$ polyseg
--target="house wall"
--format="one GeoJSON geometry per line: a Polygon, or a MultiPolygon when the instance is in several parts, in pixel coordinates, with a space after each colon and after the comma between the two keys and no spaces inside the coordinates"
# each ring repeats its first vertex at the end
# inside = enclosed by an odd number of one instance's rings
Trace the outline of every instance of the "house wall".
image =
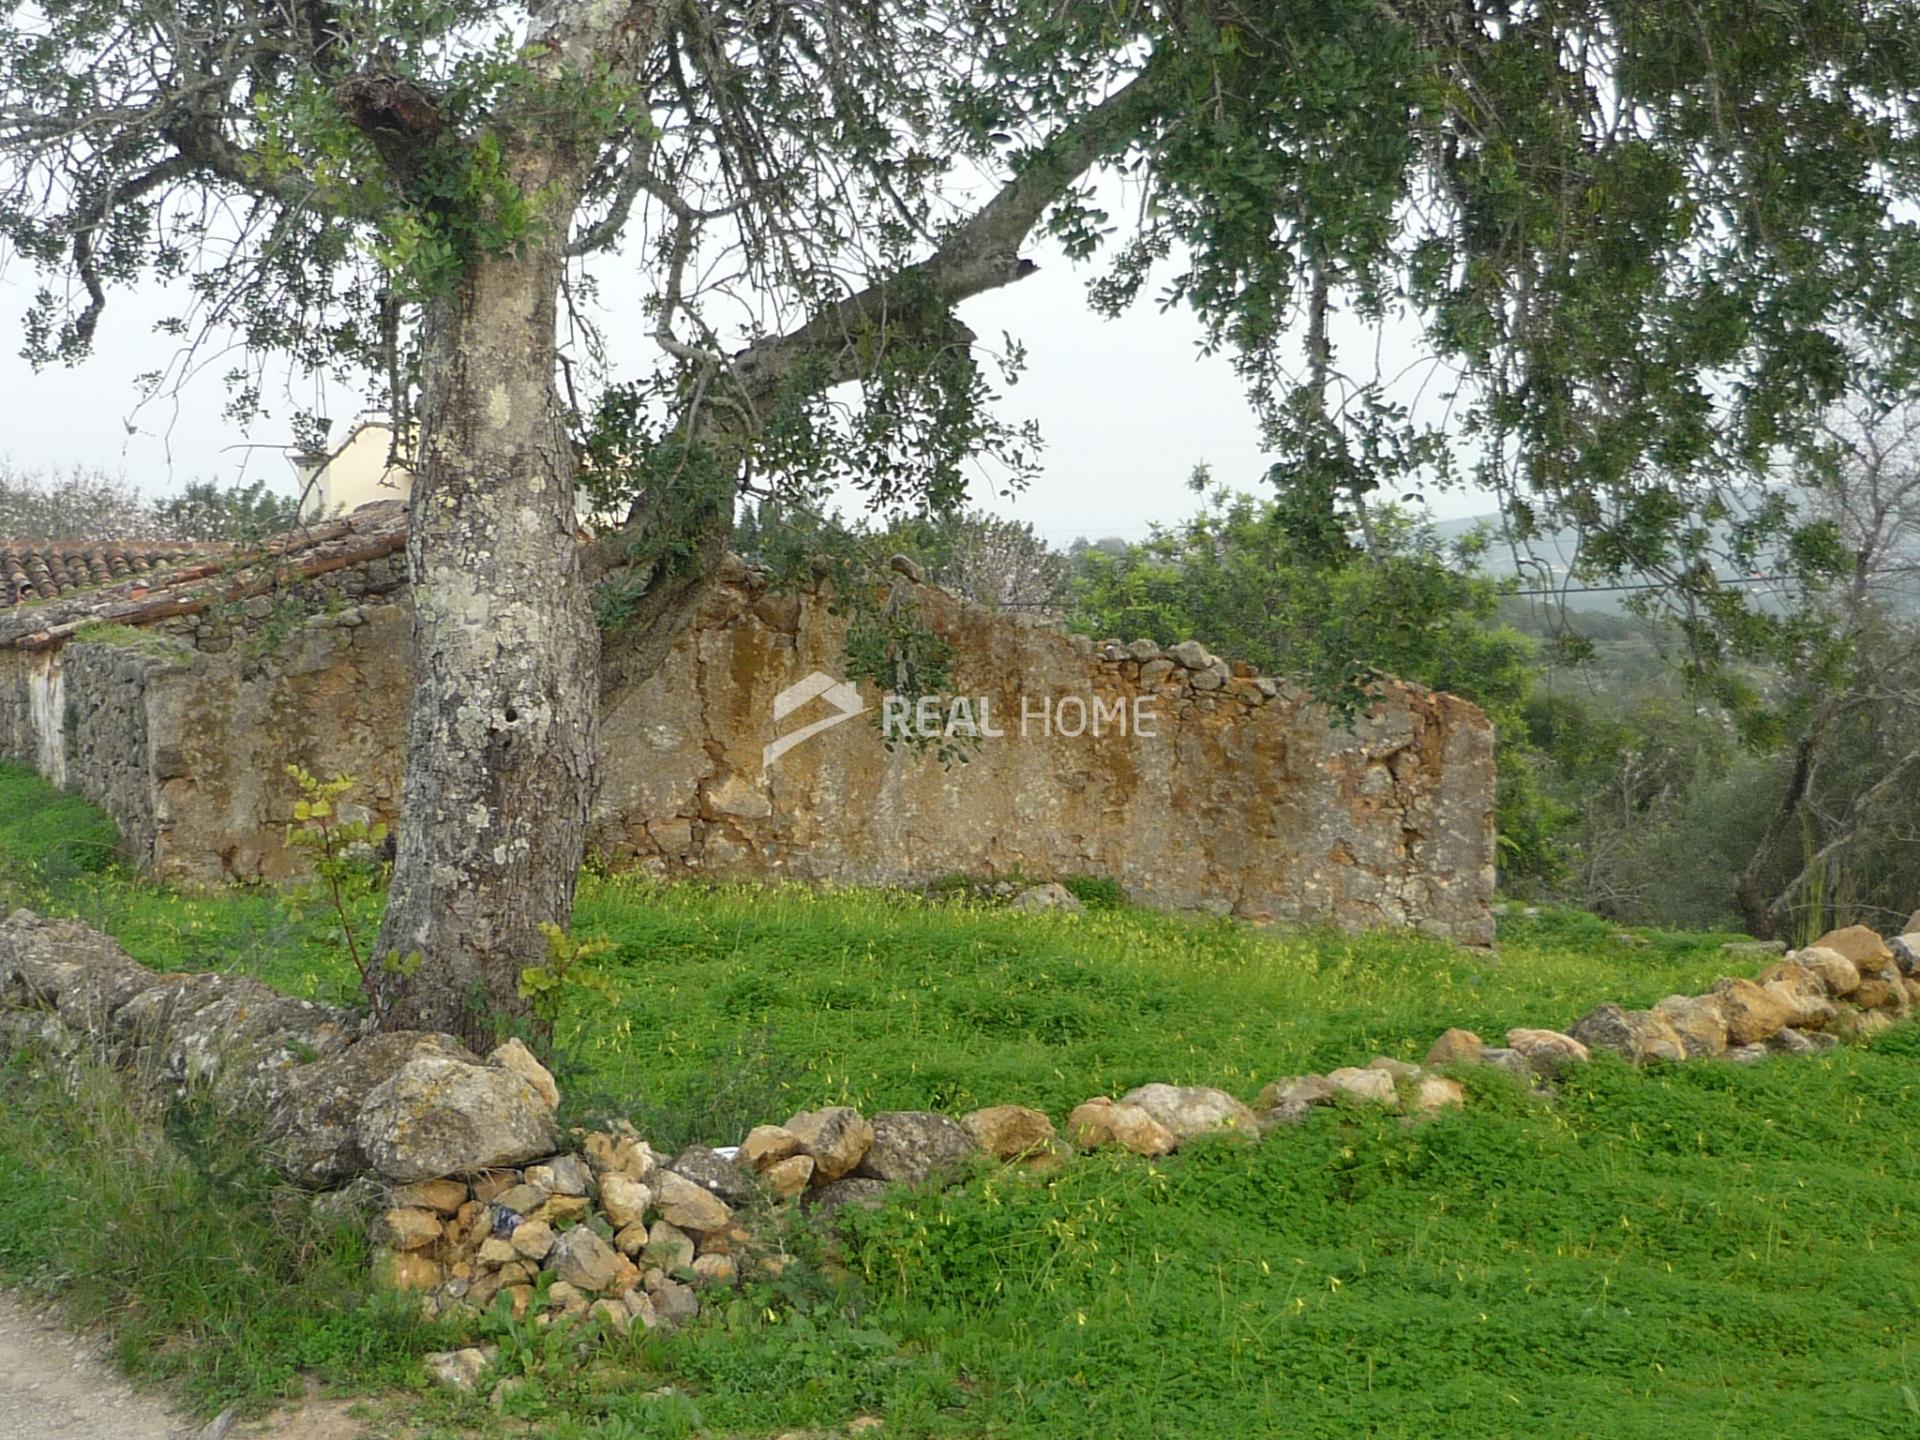
{"type": "Polygon", "coordinates": [[[405,467],[388,464],[394,436],[391,426],[377,422],[359,423],[340,446],[313,466],[302,466],[298,479],[304,496],[302,514],[310,518],[350,512],[366,504],[409,497],[413,473],[405,467]]]}

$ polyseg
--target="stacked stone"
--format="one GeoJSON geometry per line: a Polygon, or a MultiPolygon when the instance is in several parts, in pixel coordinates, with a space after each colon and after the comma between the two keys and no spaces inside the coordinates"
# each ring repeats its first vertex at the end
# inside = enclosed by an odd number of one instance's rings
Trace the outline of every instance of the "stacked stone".
{"type": "Polygon", "coordinates": [[[624,1333],[637,1320],[647,1328],[676,1324],[698,1313],[697,1290],[734,1284],[748,1263],[777,1271],[780,1258],[763,1250],[734,1211],[753,1197],[751,1179],[713,1151],[697,1147],[666,1163],[630,1129],[584,1134],[580,1149],[518,1168],[496,1168],[470,1177],[434,1179],[396,1187],[380,1224],[384,1248],[378,1259],[380,1277],[396,1288],[425,1291],[429,1313],[464,1306],[486,1310],[504,1295],[516,1317],[526,1316],[543,1273],[548,1277],[545,1316],[592,1317],[624,1333]]]}
{"type": "MultiPolygon", "coordinates": [[[[1888,941],[1867,927],[1854,926],[1830,932],[1805,949],[1789,953],[1754,979],[1721,978],[1706,995],[1665,997],[1650,1010],[1630,1010],[1613,1003],[1602,1004],[1575,1023],[1570,1032],[1521,1027],[1508,1030],[1505,1046],[1488,1046],[1472,1031],[1449,1028],[1433,1044],[1422,1067],[1379,1056],[1363,1069],[1343,1068],[1324,1076],[1291,1076],[1264,1088],[1254,1106],[1261,1130],[1301,1120],[1311,1106],[1343,1101],[1425,1113],[1465,1103],[1458,1082],[1427,1072],[1444,1067],[1485,1064],[1499,1066],[1535,1085],[1550,1081],[1570,1066],[1588,1062],[1594,1050],[1608,1050],[1635,1064],[1717,1058],[1747,1064],[1780,1054],[1808,1054],[1836,1048],[1844,1038],[1867,1038],[1909,1017],[1920,998],[1920,930],[1888,941]]],[[[1749,954],[1754,947],[1738,941],[1728,949],[1749,954]]]]}
{"type": "Polygon", "coordinates": [[[989,1107],[958,1120],[932,1112],[883,1112],[869,1119],[845,1106],[796,1113],[783,1124],[758,1126],[732,1153],[695,1145],[666,1160],[628,1127],[582,1134],[580,1148],[532,1164],[397,1185],[381,1222],[377,1275],[392,1288],[422,1291],[430,1314],[456,1307],[489,1308],[505,1295],[516,1318],[526,1316],[546,1275],[544,1322],[558,1316],[598,1319],[617,1331],[675,1325],[699,1313],[699,1291],[735,1285],[747,1272],[778,1273],[785,1263],[777,1244],[745,1223],[757,1213],[796,1200],[819,1220],[849,1205],[877,1208],[891,1184],[953,1183],[977,1154],[1005,1163],[1039,1164],[1059,1158],[1053,1127],[1044,1114],[1018,1106],[989,1107]]]}
{"type": "Polygon", "coordinates": [[[1229,663],[1197,641],[1187,640],[1164,649],[1148,638],[1127,643],[1111,638],[1095,644],[1089,636],[1075,635],[1069,638],[1075,652],[1116,666],[1144,692],[1177,695],[1208,695],[1238,701],[1250,709],[1282,696],[1285,688],[1275,679],[1259,676],[1248,662],[1229,663]]]}

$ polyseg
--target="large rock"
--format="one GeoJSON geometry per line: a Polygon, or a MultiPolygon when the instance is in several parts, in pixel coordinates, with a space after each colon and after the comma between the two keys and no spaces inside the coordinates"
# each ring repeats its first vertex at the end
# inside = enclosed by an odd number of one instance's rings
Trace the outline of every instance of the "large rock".
{"type": "Polygon", "coordinates": [[[559,1281],[570,1284],[583,1291],[598,1292],[611,1290],[626,1271],[622,1258],[599,1234],[586,1225],[579,1225],[561,1233],[554,1241],[547,1257],[547,1264],[559,1281]]]}
{"type": "Polygon", "coordinates": [[[1768,968],[1759,978],[1759,983],[1786,1003],[1788,1010],[1787,1026],[1801,1030],[1819,1030],[1832,1021],[1836,1012],[1825,980],[1813,970],[1793,960],[1786,960],[1768,968]]]}
{"type": "Polygon", "coordinates": [[[516,1165],[552,1152],[559,1141],[553,1110],[530,1082],[512,1070],[469,1062],[439,1054],[417,1054],[369,1092],[354,1129],[359,1148],[376,1174],[401,1182],[516,1165]]]}
{"type": "Polygon", "coordinates": [[[1222,1090],[1204,1086],[1155,1083],[1137,1087],[1121,1097],[1120,1104],[1138,1106],[1183,1143],[1200,1136],[1230,1134],[1245,1138],[1257,1138],[1259,1131],[1252,1109],[1222,1090]]]}
{"type": "Polygon", "coordinates": [[[671,1170],[662,1170],[656,1177],[655,1205],[660,1216],[679,1229],[697,1234],[704,1234],[725,1229],[732,1222],[732,1210],[726,1203],[703,1186],[671,1170]]]}
{"type": "Polygon", "coordinates": [[[701,1186],[731,1207],[738,1208],[752,1204],[760,1194],[752,1174],[710,1147],[697,1145],[687,1147],[669,1163],[668,1170],[701,1186]]]}
{"type": "Polygon", "coordinates": [[[475,1390],[492,1360],[491,1348],[468,1347],[454,1351],[425,1353],[421,1358],[422,1368],[435,1384],[461,1391],[475,1390]]]}
{"type": "Polygon", "coordinates": [[[1139,1105],[1113,1102],[1109,1097],[1095,1097],[1075,1108],[1068,1118],[1067,1132],[1074,1144],[1087,1150],[1115,1143],[1137,1155],[1156,1157],[1171,1153],[1178,1146],[1179,1138],[1139,1105]]]}
{"type": "Polygon", "coordinates": [[[1810,947],[1834,951],[1851,961],[1863,972],[1882,968],[1892,960],[1892,952],[1879,933],[1865,926],[1855,925],[1830,931],[1813,941],[1810,947]]]}
{"type": "Polygon", "coordinates": [[[620,1173],[609,1172],[601,1176],[599,1191],[599,1203],[609,1222],[617,1230],[642,1221],[652,1201],[652,1189],[620,1173]]]}
{"type": "Polygon", "coordinates": [[[1835,998],[1844,998],[1851,995],[1859,986],[1861,978],[1860,970],[1856,963],[1837,951],[1813,945],[1795,953],[1789,958],[1817,977],[1821,982],[1827,994],[1835,998]]]}
{"type": "Polygon", "coordinates": [[[1394,1076],[1387,1071],[1357,1067],[1340,1067],[1328,1073],[1326,1080],[1338,1094],[1359,1103],[1392,1107],[1398,1104],[1398,1093],[1394,1076]]]}
{"type": "Polygon", "coordinates": [[[334,1007],[288,998],[250,977],[210,973],[168,976],[127,1000],[114,1014],[111,1029],[124,1051],[140,1056],[139,1069],[170,1082],[204,1087],[217,1108],[230,1111],[271,1106],[284,1092],[301,1066],[341,1054],[362,1030],[364,1021],[334,1007]]]}
{"type": "Polygon", "coordinates": [[[1438,1067],[1461,1064],[1479,1064],[1485,1047],[1482,1038],[1472,1031],[1458,1028],[1449,1028],[1440,1035],[1429,1049],[1423,1063],[1428,1067],[1438,1067]]]}
{"type": "Polygon", "coordinates": [[[1576,1039],[1563,1033],[1544,1029],[1520,1027],[1507,1031],[1508,1046],[1523,1056],[1534,1074],[1551,1077],[1570,1065],[1586,1063],[1591,1058],[1586,1046],[1576,1039]]]}
{"type": "Polygon", "coordinates": [[[750,1131],[740,1147],[739,1163],[756,1171],[764,1172],[772,1166],[801,1154],[803,1149],[800,1139],[784,1127],[775,1125],[760,1125],[750,1131]]]}
{"type": "Polygon", "coordinates": [[[857,1167],[874,1138],[873,1128],[855,1108],[841,1106],[795,1113],[782,1127],[799,1140],[801,1152],[815,1160],[815,1184],[825,1183],[849,1174],[857,1167]]]}
{"type": "Polygon", "coordinates": [[[949,1116],[927,1111],[878,1112],[871,1120],[873,1139],[854,1174],[891,1183],[918,1185],[954,1175],[978,1149],[963,1127],[949,1116]]]}
{"type": "Polygon", "coordinates": [[[1324,1076],[1316,1075],[1286,1077],[1270,1082],[1257,1095],[1254,1108],[1258,1113],[1278,1109],[1297,1110],[1314,1105],[1331,1103],[1338,1095],[1340,1089],[1324,1076]]]}
{"type": "MultiPolygon", "coordinates": [[[[339,1056],[296,1068],[278,1099],[268,1109],[263,1139],[277,1169],[296,1183],[315,1188],[330,1188],[372,1168],[358,1140],[357,1126],[371,1094],[414,1058],[436,1057],[478,1065],[470,1050],[452,1037],[433,1033],[396,1031],[373,1035],[356,1043],[339,1056]]],[[[443,1171],[408,1178],[427,1180],[443,1171]]]]}
{"type": "Polygon", "coordinates": [[[1839,1035],[1858,1040],[1868,1039],[1891,1028],[1897,1023],[1894,1016],[1886,1010],[1849,1010],[1838,1017],[1832,1029],[1839,1035]]]}
{"type": "Polygon", "coordinates": [[[696,1257],[697,1249],[694,1241],[684,1230],[663,1219],[655,1221],[645,1236],[644,1249],[647,1260],[669,1273],[689,1268],[696,1257]]]}
{"type": "Polygon", "coordinates": [[[1889,948],[1899,973],[1904,976],[1912,976],[1920,972],[1920,932],[1909,931],[1889,942],[1889,948]]]}
{"type": "Polygon", "coordinates": [[[1014,1105],[984,1107],[965,1116],[961,1123],[978,1147],[993,1159],[1005,1162],[1051,1157],[1054,1153],[1055,1133],[1052,1123],[1044,1114],[1030,1108],[1014,1105]]]}
{"type": "Polygon", "coordinates": [[[1727,942],[1720,947],[1722,952],[1730,956],[1745,959],[1769,958],[1783,954],[1788,948],[1783,940],[1746,940],[1727,942]]]}
{"type": "Polygon", "coordinates": [[[1714,1058],[1724,1053],[1727,1047],[1727,1024],[1716,996],[1674,996],[1663,998],[1654,1008],[1664,1016],[1680,1038],[1689,1058],[1714,1058]]]}
{"type": "Polygon", "coordinates": [[[1717,982],[1712,991],[1726,1023],[1729,1046],[1744,1046],[1761,1043],[1771,1038],[1790,1023],[1791,1007],[1782,996],[1752,981],[1740,978],[1726,978],[1717,982]]]}
{"type": "Polygon", "coordinates": [[[1024,889],[1009,902],[1009,908],[1029,912],[1058,911],[1065,913],[1080,913],[1084,908],[1080,900],[1058,882],[1049,882],[1024,889]]]}
{"type": "Polygon", "coordinates": [[[105,1034],[113,1015],[129,1000],[148,989],[179,982],[139,965],[111,938],[77,921],[48,919],[21,908],[0,922],[0,1004],[10,1008],[44,1010],[58,1014],[63,1023],[81,1030],[105,1034]]]}
{"type": "Polygon", "coordinates": [[[1854,1004],[1865,1010],[1885,1010],[1903,1014],[1909,1007],[1909,997],[1898,976],[1884,973],[1868,973],[1863,976],[1859,985],[1851,998],[1854,1004]]]}
{"type": "Polygon", "coordinates": [[[759,1172],[770,1196],[776,1201],[784,1201],[806,1189],[810,1183],[814,1172],[814,1161],[810,1156],[796,1154],[770,1164],[759,1172]]]}
{"type": "Polygon", "coordinates": [[[1628,1011],[1616,1004],[1608,1003],[1598,1007],[1575,1024],[1571,1036],[1590,1049],[1609,1049],[1636,1065],[1655,1060],[1678,1062],[1688,1059],[1688,1052],[1682,1037],[1666,1017],[1656,1011],[1628,1011]]]}
{"type": "Polygon", "coordinates": [[[514,1071],[527,1080],[550,1108],[557,1108],[560,1098],[557,1085],[552,1075],[517,1037],[509,1039],[496,1047],[487,1057],[487,1063],[514,1071]]]}
{"type": "Polygon", "coordinates": [[[847,1207],[877,1211],[885,1204],[889,1187],[884,1181],[861,1177],[848,1177],[819,1187],[811,1191],[805,1204],[816,1217],[826,1220],[847,1207]]]}

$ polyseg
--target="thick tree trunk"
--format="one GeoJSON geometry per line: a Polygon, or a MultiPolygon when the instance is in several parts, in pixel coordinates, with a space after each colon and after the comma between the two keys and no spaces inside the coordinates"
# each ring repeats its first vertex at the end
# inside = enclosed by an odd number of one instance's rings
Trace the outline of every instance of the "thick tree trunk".
{"type": "Polygon", "coordinates": [[[562,260],[556,239],[472,262],[457,292],[432,303],[426,318],[421,467],[413,493],[408,556],[414,611],[407,765],[390,900],[379,940],[379,1006],[384,1026],[446,1030],[482,1046],[527,1020],[517,987],[521,971],[544,957],[541,922],[569,923],[596,771],[598,641],[582,569],[574,502],[575,462],[555,384],[555,315],[562,260]]]}

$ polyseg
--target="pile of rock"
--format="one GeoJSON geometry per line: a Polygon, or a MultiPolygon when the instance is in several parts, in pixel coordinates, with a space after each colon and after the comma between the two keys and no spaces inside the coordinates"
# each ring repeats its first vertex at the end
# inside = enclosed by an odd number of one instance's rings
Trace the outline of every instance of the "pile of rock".
{"type": "Polygon", "coordinates": [[[516,1317],[526,1315],[544,1273],[546,1313],[598,1318],[624,1333],[636,1319],[648,1327],[676,1324],[698,1313],[697,1289],[734,1283],[747,1263],[778,1266],[736,1217],[733,1205],[697,1176],[722,1185],[737,1204],[750,1198],[750,1179],[713,1151],[691,1150],[667,1164],[630,1130],[585,1134],[579,1151],[555,1155],[540,1163],[394,1186],[391,1206],[381,1218],[376,1272],[389,1286],[425,1292],[430,1314],[463,1305],[484,1310],[504,1295],[516,1317]]]}
{"type": "Polygon", "coordinates": [[[1183,641],[1164,649],[1151,639],[1140,639],[1127,643],[1112,637],[1096,644],[1089,636],[1075,635],[1069,637],[1076,653],[1093,657],[1122,668],[1126,677],[1136,681],[1143,690],[1199,693],[1223,692],[1251,707],[1281,697],[1287,688],[1277,680],[1261,676],[1246,662],[1230,664],[1196,640],[1183,641]]]}
{"type": "Polygon", "coordinates": [[[1578,1020],[1569,1033],[1533,1028],[1510,1029],[1503,1047],[1488,1046],[1473,1032],[1450,1028],[1435,1041],[1422,1067],[1377,1057],[1366,1070],[1338,1070],[1327,1076],[1290,1077],[1266,1087],[1255,1105],[1263,1128],[1299,1120],[1309,1106],[1341,1099],[1425,1112],[1465,1102],[1457,1083],[1426,1072],[1451,1065],[1498,1065],[1533,1083],[1548,1081],[1602,1049],[1637,1064],[1717,1058],[1748,1064],[1774,1055],[1811,1053],[1836,1047],[1843,1038],[1869,1037],[1908,1017],[1920,996],[1920,931],[1886,941],[1870,928],[1855,926],[1830,932],[1805,949],[1787,954],[1755,979],[1721,978],[1706,995],[1665,997],[1650,1010],[1631,1010],[1607,1002],[1578,1020]]]}
{"type": "Polygon", "coordinates": [[[431,1314],[456,1307],[489,1308],[504,1295],[516,1316],[525,1315],[546,1280],[544,1315],[596,1318],[618,1330],[676,1324],[698,1313],[700,1290],[734,1285],[748,1272],[776,1273],[786,1264],[776,1226],[762,1223],[769,1208],[796,1199],[818,1220],[848,1205],[877,1208],[891,1184],[954,1183],[977,1155],[1008,1163],[1046,1162],[1058,1158],[1053,1126],[1042,1113],[1017,1106],[990,1107],[957,1120],[932,1112],[882,1112],[869,1119],[845,1106],[796,1113],[781,1125],[759,1125],[735,1148],[693,1146],[665,1160],[628,1126],[581,1134],[579,1149],[524,1166],[396,1185],[381,1223],[376,1272],[391,1287],[422,1291],[431,1314]]]}
{"type": "Polygon", "coordinates": [[[1868,927],[1854,926],[1829,932],[1812,945],[1786,955],[1754,979],[1722,978],[1703,996],[1666,996],[1650,1010],[1630,1011],[1616,1005],[1602,1005],[1575,1024],[1571,1036],[1588,1047],[1611,1050],[1636,1063],[1722,1057],[1746,1064],[1777,1054],[1802,1054],[1834,1047],[1843,1038],[1866,1038],[1908,1017],[1920,993],[1920,932],[1887,941],[1868,927]]]}

